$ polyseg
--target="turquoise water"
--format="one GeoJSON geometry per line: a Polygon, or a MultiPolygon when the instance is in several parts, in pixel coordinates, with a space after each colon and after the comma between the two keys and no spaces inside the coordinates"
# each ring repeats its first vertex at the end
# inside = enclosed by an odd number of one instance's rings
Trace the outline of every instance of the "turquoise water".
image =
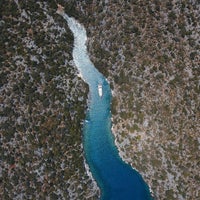
{"type": "Polygon", "coordinates": [[[101,73],[98,72],[98,71],[90,60],[87,53],[86,42],[87,39],[86,32],[83,26],[78,23],[75,19],[67,16],[66,14],[62,13],[62,15],[67,22],[69,27],[73,33],[74,37],[73,59],[84,80],[89,86],[89,107],[84,125],[84,132],[83,130],[84,138],[84,146],[85,156],[93,176],[101,190],[101,200],[148,200],[152,199],[147,185],[138,172],[133,169],[120,158],[117,149],[114,144],[114,140],[111,131],[111,115],[110,111],[111,97],[111,91],[108,83],[101,73]],[[103,95],[101,98],[98,94],[98,84],[102,84],[103,90],[103,95]]]}

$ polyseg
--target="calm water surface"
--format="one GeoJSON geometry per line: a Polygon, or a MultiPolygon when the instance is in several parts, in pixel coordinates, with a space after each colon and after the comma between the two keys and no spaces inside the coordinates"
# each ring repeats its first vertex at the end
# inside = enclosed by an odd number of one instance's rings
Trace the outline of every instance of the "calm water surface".
{"type": "Polygon", "coordinates": [[[86,32],[83,26],[78,23],[74,18],[69,17],[64,12],[62,15],[67,22],[74,36],[73,59],[84,80],[89,86],[89,107],[84,126],[84,146],[85,156],[93,176],[101,190],[101,200],[148,200],[152,199],[150,193],[149,188],[142,178],[140,174],[123,161],[119,156],[117,149],[114,144],[113,134],[111,132],[111,115],[110,111],[111,97],[111,92],[110,87],[104,76],[100,73],[98,71],[90,60],[87,52],[86,41],[87,39],[86,32]],[[98,84],[102,84],[103,90],[103,95],[101,98],[98,94],[98,84]]]}

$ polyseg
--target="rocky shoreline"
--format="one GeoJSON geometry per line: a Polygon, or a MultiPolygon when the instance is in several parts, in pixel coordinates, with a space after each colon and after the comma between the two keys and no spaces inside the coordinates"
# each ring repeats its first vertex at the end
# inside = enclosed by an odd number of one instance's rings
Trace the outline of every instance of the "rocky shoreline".
{"type": "Polygon", "coordinates": [[[199,87],[198,78],[200,73],[198,68],[199,52],[199,40],[197,36],[199,33],[199,7],[195,2],[187,1],[159,2],[161,1],[147,2],[145,1],[132,3],[121,1],[113,3],[100,1],[100,2],[93,1],[90,5],[82,3],[78,6],[81,13],[78,20],[81,20],[81,15],[88,16],[87,20],[82,19],[83,23],[87,27],[89,39],[88,43],[90,56],[96,66],[108,79],[111,85],[113,92],[112,112],[113,120],[113,131],[115,138],[115,142],[123,159],[129,163],[140,172],[151,187],[156,199],[195,199],[199,198],[198,173],[199,169],[198,160],[199,138],[198,134],[199,130],[198,120],[199,116],[199,87]]]}
{"type": "MultiPolygon", "coordinates": [[[[88,49],[90,57],[94,64],[104,75],[109,81],[113,92],[112,111],[112,127],[116,144],[122,158],[140,172],[152,190],[156,199],[199,199],[199,156],[200,140],[198,135],[200,131],[199,122],[199,74],[199,6],[196,1],[165,1],[58,1],[69,15],[74,17],[84,24],[88,33],[88,49]]],[[[0,191],[1,199],[98,199],[99,191],[87,171],[84,161],[82,142],[82,126],[87,106],[87,97],[88,89],[84,82],[77,76],[78,72],[73,64],[71,53],[73,46],[73,37],[64,21],[55,13],[58,5],[53,1],[16,1],[5,2],[1,7],[1,17],[0,22],[1,34],[0,43],[1,47],[0,102],[0,152],[2,156],[0,164],[0,176],[1,180],[0,191]]]]}
{"type": "Polygon", "coordinates": [[[98,192],[93,180],[87,173],[85,168],[82,141],[82,126],[87,106],[87,97],[88,89],[85,83],[77,76],[78,72],[73,63],[71,54],[73,45],[73,37],[66,24],[56,13],[57,4],[50,2],[46,3],[42,1],[9,1],[1,5],[1,19],[0,23],[1,33],[0,43],[1,49],[0,98],[0,151],[1,155],[0,164],[0,199],[4,200],[11,199],[98,199],[98,192]]]}

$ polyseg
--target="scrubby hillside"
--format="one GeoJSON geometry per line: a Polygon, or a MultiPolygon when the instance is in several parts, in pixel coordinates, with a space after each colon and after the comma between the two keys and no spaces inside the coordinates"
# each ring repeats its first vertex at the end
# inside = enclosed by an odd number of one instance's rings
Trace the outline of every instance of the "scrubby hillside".
{"type": "Polygon", "coordinates": [[[77,71],[72,61],[72,55],[73,37],[66,24],[56,13],[57,7],[55,3],[45,3],[41,1],[6,1],[1,3],[1,15],[0,28],[1,32],[0,43],[1,58],[0,91],[0,174],[0,199],[4,200],[13,199],[88,199],[97,199],[98,192],[86,172],[84,164],[82,141],[82,122],[85,116],[86,104],[88,89],[81,79],[77,77],[77,71]]]}
{"type": "Polygon", "coordinates": [[[199,63],[200,59],[199,53],[200,33],[200,8],[197,1],[156,1],[92,1],[90,5],[82,2],[79,6],[83,16],[88,16],[88,18],[82,20],[87,27],[89,38],[88,42],[90,55],[95,65],[109,80],[113,89],[113,100],[112,104],[113,122],[113,127],[117,145],[123,158],[129,162],[134,167],[140,171],[145,179],[149,184],[158,199],[199,199],[199,183],[200,179],[199,174],[199,162],[200,158],[198,153],[200,146],[199,107],[200,97],[199,99],[200,87],[199,83],[200,71],[199,63]]]}
{"type": "MultiPolygon", "coordinates": [[[[144,178],[151,187],[156,199],[177,199],[184,200],[199,199],[200,168],[198,151],[200,147],[199,106],[199,78],[200,74],[199,61],[199,55],[200,9],[198,1],[186,0],[161,1],[157,0],[149,1],[133,1],[113,0],[109,1],[95,0],[75,1],[57,1],[64,7],[67,13],[82,22],[86,28],[88,35],[88,49],[92,60],[97,68],[109,79],[113,92],[112,110],[113,118],[113,130],[121,156],[142,174],[144,178]]],[[[77,71],[72,61],[72,53],[73,38],[66,24],[61,17],[56,14],[57,5],[55,1],[9,1],[1,1],[0,12],[0,68],[0,152],[1,156],[0,165],[0,199],[98,199],[99,191],[85,171],[81,134],[82,122],[85,116],[87,94],[88,90],[83,81],[77,77],[77,71]]]]}

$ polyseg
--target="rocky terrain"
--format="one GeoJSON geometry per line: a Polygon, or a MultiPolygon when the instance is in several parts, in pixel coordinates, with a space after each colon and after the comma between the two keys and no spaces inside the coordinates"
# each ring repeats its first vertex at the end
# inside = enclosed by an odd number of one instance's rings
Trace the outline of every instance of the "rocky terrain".
{"type": "Polygon", "coordinates": [[[55,12],[57,8],[56,4],[47,4],[41,1],[7,1],[1,4],[1,12],[0,28],[1,32],[0,43],[1,58],[0,91],[0,200],[19,199],[97,199],[98,191],[91,178],[87,175],[84,163],[82,140],[82,123],[85,116],[87,94],[88,90],[86,85],[77,75],[77,71],[72,60],[73,37],[66,24],[55,12]]]}
{"type": "Polygon", "coordinates": [[[161,1],[157,0],[129,1],[119,0],[101,1],[91,0],[75,1],[25,1],[12,0],[0,2],[0,29],[1,33],[0,42],[0,138],[0,199],[98,199],[99,191],[91,178],[87,175],[84,160],[81,135],[82,125],[85,114],[88,88],[77,75],[77,70],[73,63],[71,54],[73,42],[73,38],[66,24],[61,17],[56,14],[57,3],[61,4],[69,15],[74,17],[84,24],[88,33],[88,49],[95,66],[109,79],[113,92],[112,110],[113,118],[113,132],[122,158],[139,171],[152,189],[156,199],[167,200],[175,199],[186,200],[200,199],[200,179],[199,175],[200,167],[200,159],[198,152],[200,148],[199,105],[199,96],[200,88],[199,77],[200,73],[199,60],[200,5],[198,1],[186,0],[161,1]]]}
{"type": "Polygon", "coordinates": [[[90,5],[90,9],[87,3],[81,4],[84,15],[91,16],[87,18],[88,23],[83,20],[83,23],[87,24],[89,39],[88,43],[90,55],[95,65],[109,80],[113,89],[113,100],[112,104],[113,122],[113,131],[116,138],[116,143],[120,151],[122,157],[142,174],[144,178],[151,187],[156,199],[200,199],[199,187],[200,179],[199,175],[200,159],[198,152],[200,148],[199,104],[200,100],[199,96],[200,88],[199,78],[200,74],[199,38],[200,28],[199,22],[200,18],[200,5],[195,1],[156,1],[100,1],[101,3],[94,1],[90,5]]]}

